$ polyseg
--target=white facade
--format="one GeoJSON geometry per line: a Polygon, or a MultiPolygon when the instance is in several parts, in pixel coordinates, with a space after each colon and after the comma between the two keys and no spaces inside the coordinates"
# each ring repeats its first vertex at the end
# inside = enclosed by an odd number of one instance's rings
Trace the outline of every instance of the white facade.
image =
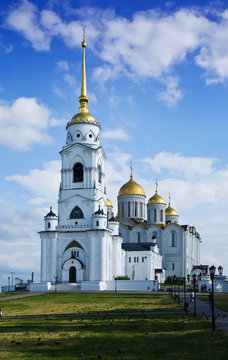
{"type": "Polygon", "coordinates": [[[100,125],[88,111],[87,102],[85,72],[85,41],[83,40],[82,90],[79,100],[81,106],[78,112],[67,125],[66,143],[60,153],[62,162],[58,206],[58,217],[51,210],[45,217],[45,230],[40,232],[41,242],[41,282],[48,284],[81,283],[88,287],[88,282],[91,282],[91,287],[97,288],[98,284],[111,281],[118,276],[126,276],[135,281],[156,280],[163,281],[165,276],[171,275],[184,276],[191,271],[192,266],[200,263],[199,256],[200,238],[193,227],[178,225],[178,215],[165,215],[166,203],[148,203],[146,211],[146,197],[143,189],[133,180],[133,176],[119,194],[118,199],[118,221],[114,218],[109,200],[107,204],[105,177],[105,154],[100,142],[100,125]]]}

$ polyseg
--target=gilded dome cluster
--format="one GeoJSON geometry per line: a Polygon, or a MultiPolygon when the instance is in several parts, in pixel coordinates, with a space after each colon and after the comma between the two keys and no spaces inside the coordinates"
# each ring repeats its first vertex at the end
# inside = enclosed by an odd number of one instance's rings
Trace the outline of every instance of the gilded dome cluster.
{"type": "MultiPolygon", "coordinates": [[[[139,184],[134,181],[132,173],[130,179],[130,180],[120,188],[118,195],[118,196],[129,195],[140,195],[145,196],[145,194],[144,190],[139,184]]],[[[147,204],[161,204],[166,205],[166,203],[164,199],[158,194],[157,190],[157,186],[158,184],[156,182],[156,190],[154,195],[149,199],[147,204]]],[[[178,216],[178,215],[177,211],[173,208],[171,206],[169,201],[169,204],[165,211],[165,215],[168,216],[178,216]]],[[[107,200],[107,206],[108,204],[108,200],[107,200]]]]}
{"type": "Polygon", "coordinates": [[[129,195],[140,195],[145,196],[145,193],[142,187],[137,183],[133,180],[133,175],[131,174],[130,180],[120,188],[118,195],[118,196],[129,195]]]}

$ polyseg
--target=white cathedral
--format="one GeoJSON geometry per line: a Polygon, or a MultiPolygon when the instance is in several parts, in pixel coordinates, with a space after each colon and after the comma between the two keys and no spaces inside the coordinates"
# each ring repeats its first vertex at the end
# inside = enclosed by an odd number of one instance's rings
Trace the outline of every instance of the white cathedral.
{"type": "Polygon", "coordinates": [[[61,180],[58,203],[58,216],[51,210],[45,217],[45,230],[40,232],[41,242],[41,284],[97,283],[108,282],[119,276],[126,276],[133,280],[147,281],[156,280],[163,282],[168,275],[185,276],[191,272],[193,265],[200,265],[200,235],[193,226],[180,225],[178,213],[169,204],[167,207],[165,200],[157,193],[157,183],[155,193],[146,204],[146,196],[142,187],[136,183],[131,172],[129,181],[120,188],[118,196],[118,215],[114,218],[112,203],[106,196],[105,173],[105,163],[106,155],[100,143],[100,125],[88,111],[87,102],[85,56],[86,43],[83,37],[82,48],[82,78],[79,113],[75,115],[67,125],[66,144],[60,152],[62,161],[61,172],[61,180]]]}

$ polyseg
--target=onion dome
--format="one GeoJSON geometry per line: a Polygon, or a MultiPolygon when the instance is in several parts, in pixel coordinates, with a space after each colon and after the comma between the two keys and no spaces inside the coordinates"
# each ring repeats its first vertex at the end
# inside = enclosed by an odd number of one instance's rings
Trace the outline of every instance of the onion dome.
{"type": "Polygon", "coordinates": [[[123,185],[119,191],[118,196],[129,195],[138,195],[145,196],[145,193],[142,187],[137,183],[133,180],[133,176],[131,173],[130,179],[127,183],[123,185]]]}
{"type": "Polygon", "coordinates": [[[106,203],[107,206],[112,207],[113,207],[113,206],[110,200],[107,198],[106,203]]]}
{"type": "Polygon", "coordinates": [[[156,188],[155,196],[154,194],[150,199],[149,198],[148,204],[166,204],[164,199],[159,195],[158,196],[157,190],[156,188]]]}
{"type": "Polygon", "coordinates": [[[87,102],[88,104],[89,98],[87,97],[86,80],[86,76],[85,55],[85,50],[86,46],[85,37],[85,29],[83,29],[83,40],[81,45],[82,45],[83,52],[82,57],[82,71],[81,90],[81,94],[78,99],[80,104],[79,113],[75,115],[67,125],[67,127],[75,123],[80,122],[93,123],[99,126],[100,126],[99,122],[95,121],[97,120],[88,112],[87,102]]]}
{"type": "Polygon", "coordinates": [[[53,214],[52,207],[50,207],[50,211],[49,212],[45,217],[57,217],[57,216],[54,212],[53,214]]]}
{"type": "Polygon", "coordinates": [[[169,205],[166,209],[165,214],[167,216],[178,216],[178,215],[177,211],[170,206],[170,202],[169,205]]]}

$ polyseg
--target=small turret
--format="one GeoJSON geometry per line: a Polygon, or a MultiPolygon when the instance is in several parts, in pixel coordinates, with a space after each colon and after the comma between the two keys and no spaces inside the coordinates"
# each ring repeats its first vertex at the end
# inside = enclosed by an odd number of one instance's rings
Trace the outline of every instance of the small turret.
{"type": "Polygon", "coordinates": [[[58,226],[58,216],[52,211],[52,207],[50,207],[50,210],[48,214],[44,217],[45,223],[45,231],[55,231],[56,229],[57,224],[58,226]]]}
{"type": "Polygon", "coordinates": [[[103,209],[100,208],[100,204],[99,207],[97,211],[92,215],[92,228],[95,229],[99,230],[102,229],[106,229],[107,227],[107,216],[104,212],[103,209]]]}

